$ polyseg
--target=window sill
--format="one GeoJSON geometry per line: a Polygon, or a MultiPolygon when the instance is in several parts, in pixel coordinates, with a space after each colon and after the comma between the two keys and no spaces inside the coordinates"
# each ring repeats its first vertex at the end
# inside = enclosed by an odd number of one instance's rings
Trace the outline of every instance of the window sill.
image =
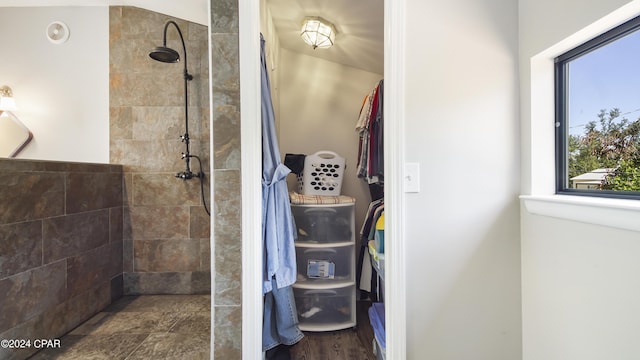
{"type": "Polygon", "coordinates": [[[521,195],[520,197],[527,211],[532,214],[547,216],[568,220],[640,232],[640,222],[637,217],[640,215],[640,201],[636,200],[584,197],[580,196],[558,195],[521,195]]]}

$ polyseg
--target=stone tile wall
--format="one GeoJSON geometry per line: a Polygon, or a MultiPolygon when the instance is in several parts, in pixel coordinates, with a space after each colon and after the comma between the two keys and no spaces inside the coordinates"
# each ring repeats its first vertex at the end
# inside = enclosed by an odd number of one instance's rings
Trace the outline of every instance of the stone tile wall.
{"type": "Polygon", "coordinates": [[[211,87],[212,101],[213,146],[215,215],[214,220],[215,288],[213,292],[214,337],[213,350],[216,358],[225,359],[242,359],[242,294],[241,290],[242,258],[240,158],[240,122],[238,10],[238,0],[210,0],[211,11],[210,38],[211,43],[212,81],[211,87]]]}
{"type": "MultiPolygon", "coordinates": [[[[72,163],[10,159],[0,159],[0,339],[35,339],[60,337],[108,305],[112,300],[122,296],[123,250],[123,186],[122,167],[117,165],[72,163]]],[[[24,359],[37,350],[33,346],[22,350],[0,348],[0,359],[24,359]]]]}
{"type": "MultiPolygon", "coordinates": [[[[209,107],[208,36],[207,27],[135,7],[110,7],[110,162],[124,165],[125,185],[124,224],[124,293],[128,295],[139,294],[209,294],[211,289],[210,270],[210,219],[204,210],[199,179],[179,180],[174,175],[186,169],[180,155],[186,150],[179,137],[185,133],[183,68],[184,55],[177,29],[171,24],[167,32],[167,46],[180,52],[181,61],[175,64],[160,63],[149,58],[148,51],[162,45],[164,24],[173,19],[179,26],[186,44],[188,72],[193,75],[193,80],[188,82],[190,153],[200,157],[206,177],[204,191],[207,205],[211,208],[209,192],[209,107]]],[[[191,159],[191,171],[198,172],[200,168],[197,159],[191,159]]]]}

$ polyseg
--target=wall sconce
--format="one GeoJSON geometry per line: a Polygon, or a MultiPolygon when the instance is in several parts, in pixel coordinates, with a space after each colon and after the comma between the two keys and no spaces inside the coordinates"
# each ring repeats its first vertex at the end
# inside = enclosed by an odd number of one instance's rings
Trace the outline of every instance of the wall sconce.
{"type": "Polygon", "coordinates": [[[335,42],[336,29],[334,25],[326,20],[319,17],[306,17],[303,21],[300,35],[304,41],[315,49],[318,48],[330,48],[335,42]]]}
{"type": "Polygon", "coordinates": [[[0,157],[16,157],[33,138],[33,133],[11,112],[17,109],[11,88],[3,85],[0,89],[0,157]]]}
{"type": "Polygon", "coordinates": [[[11,88],[7,86],[2,86],[0,89],[0,111],[4,112],[7,111],[13,111],[17,109],[11,88]]]}

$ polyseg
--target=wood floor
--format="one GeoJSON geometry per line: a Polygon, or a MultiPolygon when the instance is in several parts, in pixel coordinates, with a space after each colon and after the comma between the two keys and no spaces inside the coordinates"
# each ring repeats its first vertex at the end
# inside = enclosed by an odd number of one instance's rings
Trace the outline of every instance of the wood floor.
{"type": "Polygon", "coordinates": [[[305,332],[305,337],[299,342],[290,348],[291,355],[293,360],[376,360],[372,348],[373,334],[367,313],[368,309],[372,304],[367,301],[358,301],[357,306],[357,322],[358,326],[354,329],[349,329],[337,331],[320,333],[312,332],[305,332]]]}

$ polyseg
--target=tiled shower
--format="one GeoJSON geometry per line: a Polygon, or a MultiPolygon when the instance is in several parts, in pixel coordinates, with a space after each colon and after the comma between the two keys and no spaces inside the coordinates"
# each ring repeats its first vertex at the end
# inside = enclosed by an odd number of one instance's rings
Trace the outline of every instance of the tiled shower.
{"type": "MultiPolygon", "coordinates": [[[[238,4],[234,1],[211,1],[212,21],[208,27],[134,7],[110,7],[110,14],[110,165],[0,159],[0,238],[12,240],[0,243],[0,338],[52,338],[61,336],[122,295],[149,294],[209,294],[213,286],[214,352],[219,358],[241,358],[241,224],[239,80],[238,65],[238,4]],[[189,71],[195,78],[189,83],[191,152],[201,158],[206,179],[205,198],[214,218],[215,249],[210,248],[209,216],[204,212],[198,179],[183,181],[173,176],[185,167],[180,157],[183,147],[179,137],[183,132],[183,99],[180,68],[152,61],[147,56],[148,51],[161,43],[163,25],[169,18],[178,22],[187,45],[189,71]],[[209,85],[209,39],[211,47],[213,84],[209,85]],[[210,93],[212,97],[213,148],[210,139],[210,93]],[[209,184],[213,185],[214,201],[209,198],[209,184]],[[213,156],[214,169],[209,168],[209,154],[213,156]],[[213,280],[210,267],[212,253],[214,258],[213,280]]],[[[177,34],[168,31],[168,46],[179,49],[177,34]]],[[[11,358],[26,358],[27,352],[13,354],[11,358]]],[[[198,162],[192,161],[193,170],[198,171],[198,162]]]]}
{"type": "MultiPolygon", "coordinates": [[[[165,15],[133,7],[110,7],[109,77],[110,81],[110,162],[123,165],[125,200],[123,226],[124,264],[124,291],[125,295],[140,294],[195,294],[210,293],[209,218],[203,207],[199,179],[181,180],[174,176],[185,169],[181,154],[184,150],[180,137],[184,132],[184,98],[182,82],[182,63],[166,64],[154,61],[147,56],[150,50],[162,43],[164,23],[171,18],[165,15]]],[[[177,19],[185,40],[189,71],[195,78],[189,82],[189,113],[191,153],[200,157],[206,175],[205,200],[209,203],[209,112],[207,27],[177,19]]],[[[167,31],[167,46],[182,50],[177,31],[167,31]]],[[[198,170],[197,162],[192,160],[194,171],[198,170]]]]}

